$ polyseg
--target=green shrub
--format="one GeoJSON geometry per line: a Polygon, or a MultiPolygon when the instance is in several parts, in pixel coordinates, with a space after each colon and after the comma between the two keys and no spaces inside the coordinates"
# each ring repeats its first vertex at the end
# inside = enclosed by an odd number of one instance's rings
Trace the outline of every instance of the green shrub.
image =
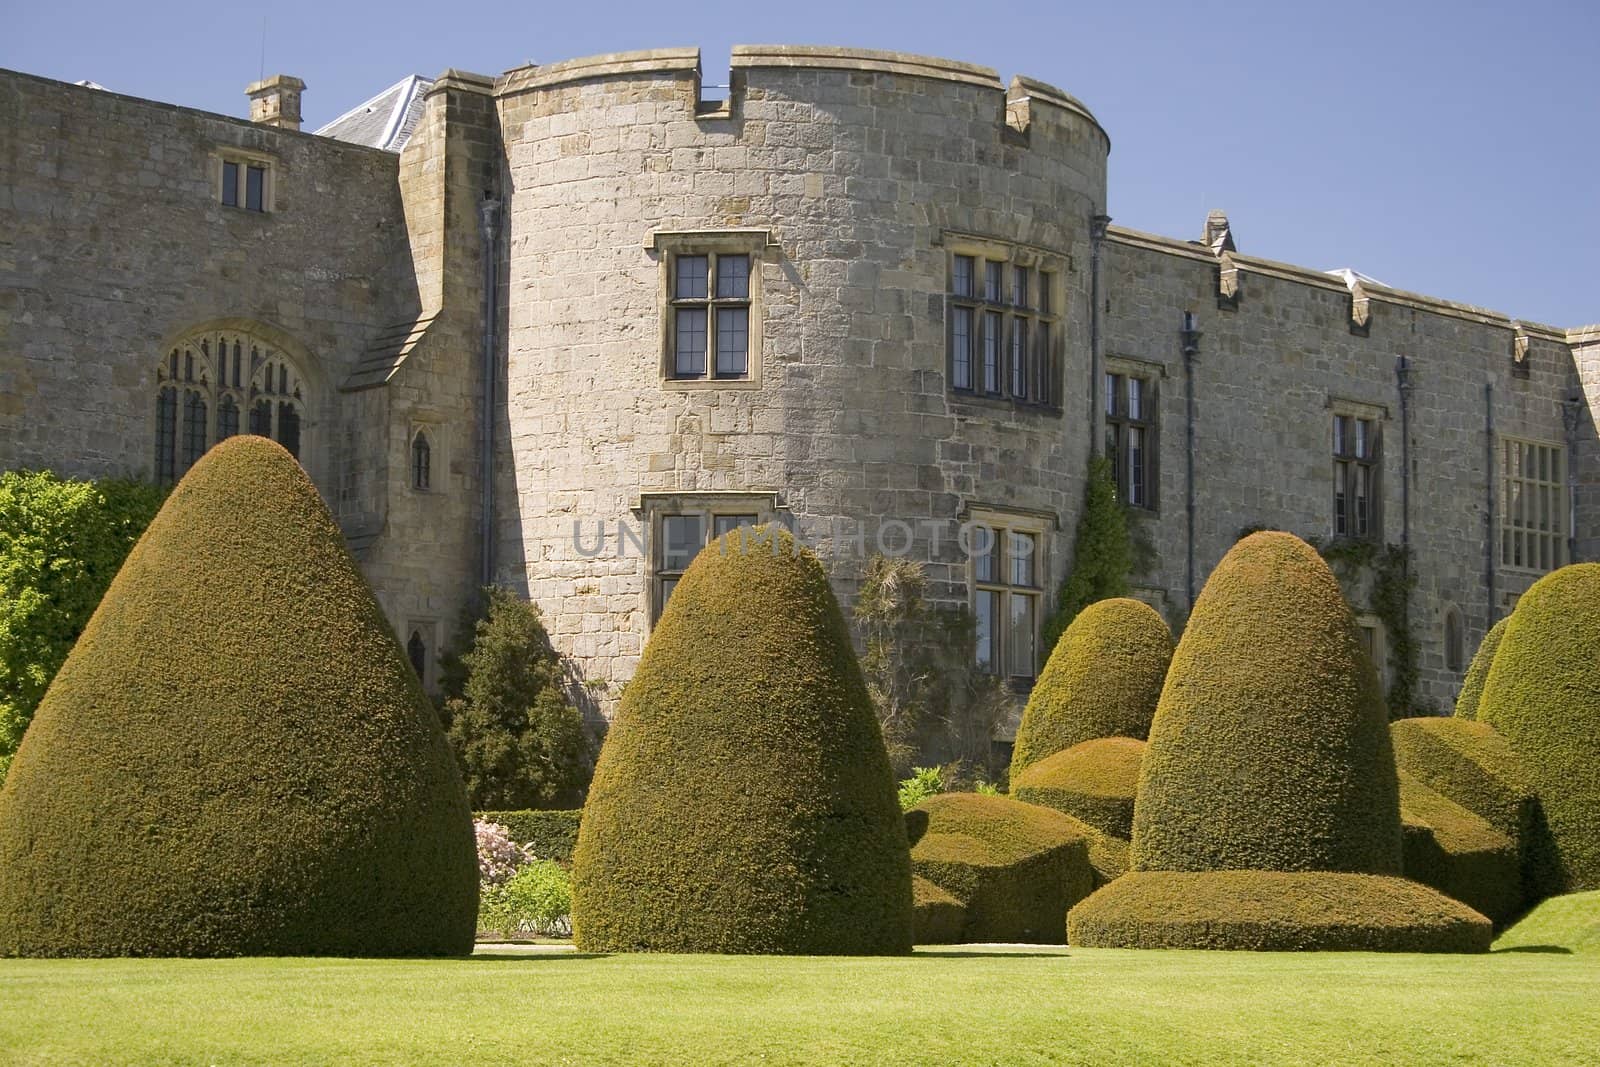
{"type": "Polygon", "coordinates": [[[902,811],[909,810],[928,798],[944,792],[944,784],[941,769],[937,767],[918,767],[913,769],[913,775],[900,781],[898,787],[898,800],[902,811]]]}
{"type": "Polygon", "coordinates": [[[1125,595],[1134,562],[1134,545],[1129,531],[1127,514],[1118,499],[1114,472],[1107,458],[1096,456],[1090,460],[1085,487],[1084,505],[1076,528],[1072,568],[1058,592],[1056,612],[1046,621],[1043,634],[1044,648],[1052,650],[1079,612],[1094,602],[1125,595]]]}
{"type": "Polygon", "coordinates": [[[1079,947],[1173,948],[1236,950],[1314,951],[1479,952],[1488,949],[1493,930],[1489,921],[1467,906],[1418,883],[1399,877],[1338,872],[1295,872],[1234,870],[1201,872],[1135,871],[1103,888],[1071,910],[1068,921],[1068,942],[1079,947]]]}
{"type": "Polygon", "coordinates": [[[1398,790],[1385,707],[1375,670],[1360,644],[1351,612],[1329,567],[1309,545],[1290,534],[1262,531],[1236,543],[1208,579],[1176,650],[1145,752],[1135,812],[1132,852],[1134,870],[1291,870],[1399,873],[1401,857],[1398,790]]]}
{"type": "Polygon", "coordinates": [[[484,616],[464,632],[471,635],[466,649],[447,657],[441,713],[473,807],[513,809],[566,806],[580,803],[592,773],[593,749],[579,713],[565,696],[560,658],[551,645],[536,606],[501,588],[488,588],[484,616]]]}
{"type": "Polygon", "coordinates": [[[523,865],[503,885],[484,888],[477,922],[478,930],[508,939],[536,936],[565,936],[570,933],[571,883],[569,873],[554,861],[539,859],[523,865]]]}
{"type": "Polygon", "coordinates": [[[1390,729],[1398,770],[1484,820],[1515,843],[1525,854],[1539,818],[1538,801],[1529,773],[1506,739],[1488,724],[1459,718],[1419,717],[1392,722],[1390,729]]]}
{"type": "Polygon", "coordinates": [[[1013,777],[1038,761],[1092,739],[1117,736],[1145,740],[1159,700],[1173,648],[1171,632],[1156,610],[1138,600],[1114,597],[1088,606],[1077,616],[1056,645],[1031,694],[1017,732],[1011,769],[1013,777]]]}
{"type": "Polygon", "coordinates": [[[960,942],[966,916],[966,907],[958,898],[921,876],[913,876],[913,893],[915,942],[919,944],[948,944],[960,942]]]}
{"type": "Polygon", "coordinates": [[[144,483],[116,480],[94,482],[63,480],[51,472],[0,472],[0,783],[41,698],[126,557],[162,503],[166,491],[144,483]]]}
{"type": "Polygon", "coordinates": [[[776,526],[731,532],[702,551],[677,586],[642,655],[601,753],[574,852],[574,938],[583,950],[875,954],[907,952],[912,944],[911,873],[904,826],[884,745],[840,611],[819,561],[776,526]]]}
{"type": "Polygon", "coordinates": [[[536,858],[570,863],[576,844],[580,826],[581,810],[542,809],[536,810],[490,811],[477,813],[476,818],[504,827],[514,842],[529,849],[536,858]]]}
{"type": "Polygon", "coordinates": [[[1510,617],[1506,616],[1497,621],[1486,633],[1465,675],[1454,713],[1456,717],[1476,720],[1483,687],[1510,617]]]}
{"type": "Polygon", "coordinates": [[[907,814],[908,835],[914,840],[911,856],[914,873],[950,893],[966,907],[961,941],[1019,941],[1060,943],[1064,940],[1066,909],[1093,890],[1094,878],[1085,841],[1074,821],[1052,810],[1001,797],[956,792],[933,797],[907,814]]]}
{"type": "Polygon", "coordinates": [[[43,699],[0,793],[0,956],[434,955],[470,952],[477,908],[478,874],[471,813],[439,722],[311,481],[284,448],[259,436],[228,439],[194,464],[133,550],[43,699]]]}
{"type": "Polygon", "coordinates": [[[1432,887],[1464,903],[1498,923],[1518,914],[1522,900],[1520,857],[1515,842],[1482,819],[1424,785],[1409,774],[1399,774],[1403,836],[1403,870],[1406,877],[1432,887]]]}
{"type": "Polygon", "coordinates": [[[1478,719],[1494,727],[1519,755],[1538,794],[1550,845],[1530,855],[1531,886],[1540,895],[1600,888],[1600,563],[1583,563],[1566,566],[1541,578],[1520,598],[1493,659],[1478,709],[1478,719]]]}
{"type": "Polygon", "coordinates": [[[1128,737],[1108,737],[1085,741],[1033,764],[1012,780],[1013,795],[1020,800],[1065,812],[1109,835],[1127,839],[1131,837],[1135,798],[1145,743],[1128,737]]]}

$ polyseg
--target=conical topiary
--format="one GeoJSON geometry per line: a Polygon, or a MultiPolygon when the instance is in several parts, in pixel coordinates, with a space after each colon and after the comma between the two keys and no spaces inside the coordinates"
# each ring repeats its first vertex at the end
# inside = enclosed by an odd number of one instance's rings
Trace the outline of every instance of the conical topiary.
{"type": "Polygon", "coordinates": [[[837,954],[889,954],[910,951],[913,926],[909,848],[884,743],[840,612],[820,563],[784,531],[772,527],[733,531],[703,550],[679,582],[648,643],[604,744],[584,811],[574,862],[573,937],[584,950],[837,954]]]}
{"type": "Polygon", "coordinates": [[[1030,696],[1016,736],[1011,772],[1014,778],[1032,764],[1088,740],[1117,736],[1145,740],[1158,702],[1173,649],[1171,633],[1161,616],[1147,604],[1130,598],[1111,598],[1089,605],[1073,620],[1051,653],[1030,696]]]}
{"type": "Polygon", "coordinates": [[[203,457],[179,484],[129,557],[49,690],[23,742],[0,797],[0,956],[430,955],[470,952],[474,937],[478,882],[471,814],[440,724],[310,480],[286,450],[262,437],[231,438],[203,457]]]}
{"type": "Polygon", "coordinates": [[[1175,652],[1143,759],[1134,814],[1132,872],[1102,888],[1070,913],[1069,940],[1083,945],[1126,946],[1428,950],[1486,950],[1491,930],[1488,920],[1463,904],[1402,878],[1398,786],[1384,705],[1375,670],[1360,648],[1353,617],[1330,570],[1311,546],[1289,534],[1265,531],[1239,541],[1211,574],[1175,652]]]}
{"type": "Polygon", "coordinates": [[[1540,895],[1600,888],[1600,562],[1566,566],[1541,578],[1518,601],[1491,665],[1478,708],[1478,719],[1500,732],[1520,757],[1539,797],[1545,848],[1535,841],[1528,873],[1532,891],[1540,895]]]}
{"type": "Polygon", "coordinates": [[[1475,654],[1463,679],[1454,714],[1457,718],[1473,719],[1477,717],[1482,690],[1510,617],[1506,616],[1497,621],[1486,633],[1475,654]]]}

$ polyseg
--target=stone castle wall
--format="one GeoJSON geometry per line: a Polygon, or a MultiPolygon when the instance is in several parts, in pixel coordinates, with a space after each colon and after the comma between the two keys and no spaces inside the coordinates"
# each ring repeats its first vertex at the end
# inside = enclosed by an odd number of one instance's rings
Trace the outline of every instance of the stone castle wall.
{"type": "MultiPolygon", "coordinates": [[[[508,430],[499,542],[525,550],[505,568],[542,606],[556,641],[601,689],[630,677],[648,628],[646,565],[637,552],[588,557],[573,543],[573,522],[648,523],[648,501],[665,494],[769,493],[810,543],[829,549],[835,521],[866,527],[870,553],[881,521],[948,520],[952,525],[936,555],[924,530],[912,555],[932,559],[938,597],[966,602],[965,560],[951,541],[955,523],[973,504],[1028,509],[1050,515],[1049,559],[1066,552],[1090,438],[1078,404],[1064,412],[953,398],[947,387],[944,302],[950,243],[968,235],[1044,249],[1061,258],[1068,397],[1087,376],[1090,220],[1103,206],[1106,137],[1081,106],[1046,86],[1014,84],[1008,95],[991,70],[870,53],[737,49],[731,101],[710,115],[698,109],[698,56],[693,50],[616,56],[509,73],[498,90],[509,168],[508,430]],[[663,380],[663,235],[759,229],[759,385],[681,387],[663,380]]],[[[861,560],[841,559],[836,584],[848,596],[861,560]]]]}

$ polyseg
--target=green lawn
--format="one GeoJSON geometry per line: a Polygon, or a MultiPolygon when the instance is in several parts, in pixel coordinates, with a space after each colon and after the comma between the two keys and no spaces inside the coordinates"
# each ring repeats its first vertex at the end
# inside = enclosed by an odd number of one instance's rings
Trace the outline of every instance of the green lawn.
{"type": "Polygon", "coordinates": [[[1600,1046],[1600,958],[1582,954],[1510,952],[1474,957],[1053,950],[1012,952],[952,949],[897,959],[754,958],[481,954],[466,960],[0,961],[0,1063],[664,1063],[786,1062],[932,1064],[1030,1063],[1592,1063],[1600,1046]]]}

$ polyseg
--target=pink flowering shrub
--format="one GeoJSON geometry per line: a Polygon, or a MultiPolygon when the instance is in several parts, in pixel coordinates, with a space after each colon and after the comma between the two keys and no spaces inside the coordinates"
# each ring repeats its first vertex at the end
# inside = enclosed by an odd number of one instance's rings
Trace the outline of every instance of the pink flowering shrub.
{"type": "Polygon", "coordinates": [[[481,885],[486,887],[502,885],[522,866],[534,859],[530,852],[512,841],[506,828],[496,823],[475,820],[474,825],[481,885]]]}

